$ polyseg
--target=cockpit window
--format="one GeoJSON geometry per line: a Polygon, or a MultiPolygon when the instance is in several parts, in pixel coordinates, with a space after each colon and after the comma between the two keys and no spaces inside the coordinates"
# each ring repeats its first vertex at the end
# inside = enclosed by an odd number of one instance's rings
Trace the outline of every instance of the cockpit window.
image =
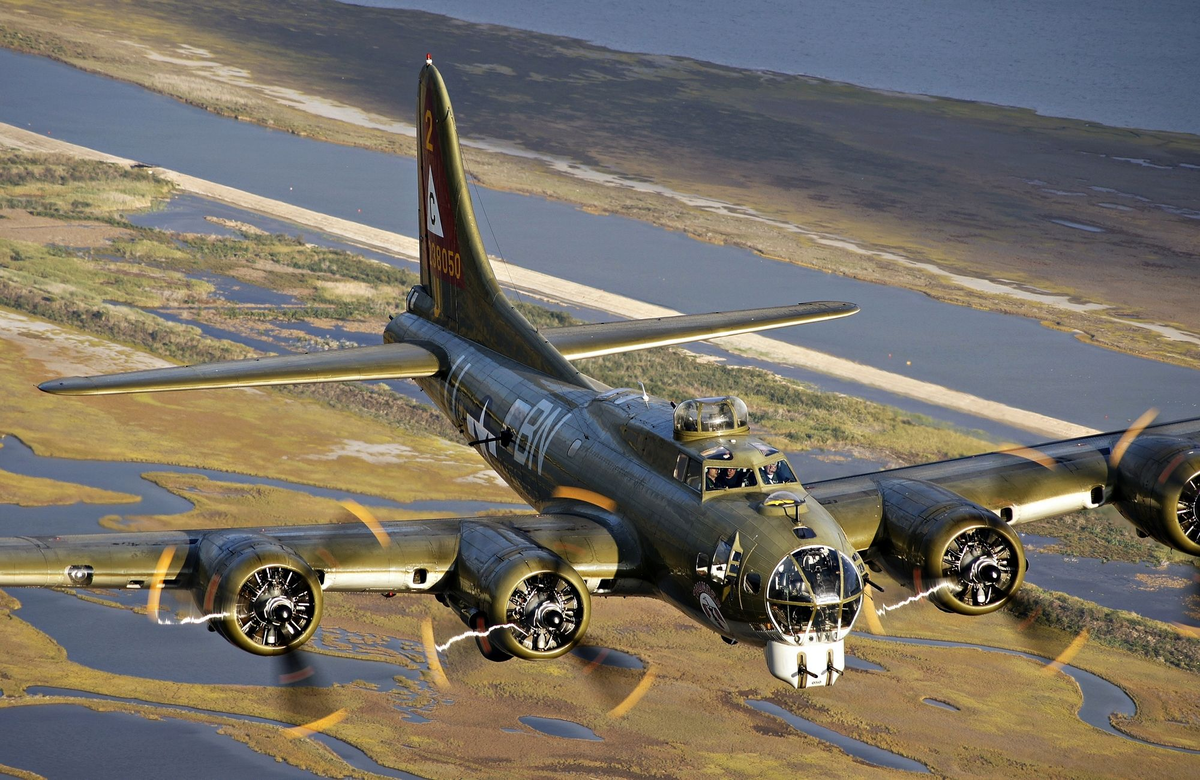
{"type": "Polygon", "coordinates": [[[750,468],[726,468],[710,466],[705,471],[705,490],[710,491],[749,487],[755,486],[754,469],[750,468]]]}
{"type": "Polygon", "coordinates": [[[774,463],[769,463],[759,468],[759,474],[763,485],[771,485],[797,482],[797,481],[787,461],[782,459],[774,463]]]}
{"type": "Polygon", "coordinates": [[[775,448],[762,442],[752,441],[751,445],[760,452],[763,456],[768,457],[779,453],[779,451],[775,448]]]}
{"type": "Polygon", "coordinates": [[[787,638],[797,642],[812,638],[821,641],[835,641],[843,638],[853,625],[862,604],[862,582],[856,567],[847,556],[828,546],[814,546],[799,549],[783,559],[773,572],[767,594],[768,610],[777,629],[787,638]]]}

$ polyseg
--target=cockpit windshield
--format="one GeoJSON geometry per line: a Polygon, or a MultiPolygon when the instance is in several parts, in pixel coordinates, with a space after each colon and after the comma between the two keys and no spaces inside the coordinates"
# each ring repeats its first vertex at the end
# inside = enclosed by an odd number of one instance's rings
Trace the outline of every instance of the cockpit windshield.
{"type": "Polygon", "coordinates": [[[849,632],[861,607],[863,584],[855,564],[844,554],[828,546],[812,546],[799,549],[782,560],[773,573],[767,592],[767,607],[776,628],[789,640],[796,642],[815,640],[825,642],[840,640],[849,632]]]}
{"type": "Polygon", "coordinates": [[[755,486],[754,469],[750,468],[724,468],[711,466],[706,469],[705,478],[705,490],[710,491],[749,487],[755,486]]]}
{"type": "Polygon", "coordinates": [[[789,465],[786,460],[781,460],[761,466],[758,470],[762,484],[769,485],[789,483],[795,483],[797,481],[789,465]]]}

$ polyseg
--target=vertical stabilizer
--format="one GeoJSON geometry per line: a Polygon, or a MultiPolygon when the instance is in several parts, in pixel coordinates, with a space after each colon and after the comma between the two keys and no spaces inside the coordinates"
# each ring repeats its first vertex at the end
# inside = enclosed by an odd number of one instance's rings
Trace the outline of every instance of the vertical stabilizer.
{"type": "Polygon", "coordinates": [[[443,80],[430,60],[421,71],[418,106],[417,160],[420,195],[420,280],[432,299],[429,309],[420,314],[452,331],[512,359],[557,378],[584,385],[582,377],[510,304],[498,287],[477,228],[462,161],[455,121],[443,80]]]}

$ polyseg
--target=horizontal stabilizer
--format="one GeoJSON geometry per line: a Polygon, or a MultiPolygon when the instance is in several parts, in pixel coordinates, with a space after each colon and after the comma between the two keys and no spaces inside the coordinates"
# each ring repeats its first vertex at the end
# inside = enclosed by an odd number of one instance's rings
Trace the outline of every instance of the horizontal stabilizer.
{"type": "Polygon", "coordinates": [[[439,359],[428,350],[412,344],[384,344],[380,345],[292,355],[272,356],[88,377],[75,377],[52,380],[38,386],[45,392],[67,395],[100,395],[124,393],[265,386],[272,385],[410,378],[431,376],[440,370],[439,359]]]}
{"type": "Polygon", "coordinates": [[[793,305],[745,310],[571,326],[543,330],[542,334],[565,358],[573,360],[718,338],[849,316],[858,312],[859,308],[849,302],[817,301],[793,305]]]}

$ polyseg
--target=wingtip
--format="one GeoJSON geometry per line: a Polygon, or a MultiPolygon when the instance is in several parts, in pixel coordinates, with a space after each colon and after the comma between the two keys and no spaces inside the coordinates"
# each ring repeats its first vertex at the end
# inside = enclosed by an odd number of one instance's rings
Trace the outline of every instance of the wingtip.
{"type": "Polygon", "coordinates": [[[94,383],[84,377],[67,377],[47,381],[38,385],[38,389],[49,394],[62,395],[72,395],[85,394],[90,389],[94,387],[94,383]]]}

